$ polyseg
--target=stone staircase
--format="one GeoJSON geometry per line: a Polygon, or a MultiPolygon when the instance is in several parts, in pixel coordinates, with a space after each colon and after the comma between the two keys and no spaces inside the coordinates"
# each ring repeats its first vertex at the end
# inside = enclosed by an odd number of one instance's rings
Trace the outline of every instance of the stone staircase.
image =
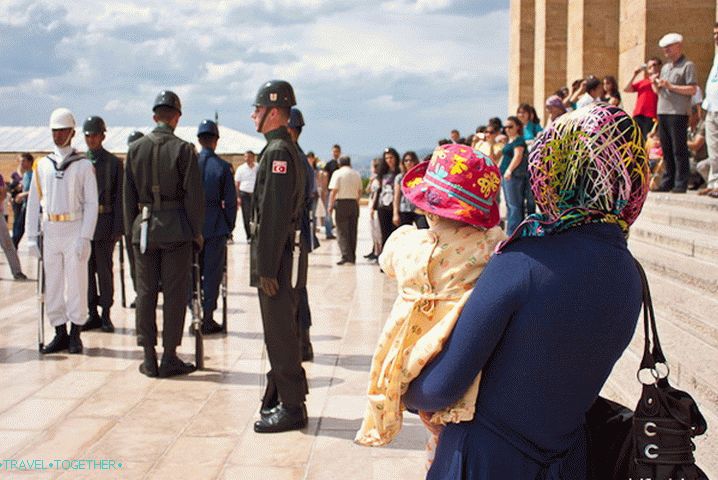
{"type": "MultiPolygon", "coordinates": [[[[711,479],[718,477],[718,200],[698,196],[694,194],[678,195],[651,192],[639,219],[631,229],[629,248],[646,270],[651,289],[661,342],[669,364],[671,384],[690,393],[697,402],[708,423],[708,432],[696,441],[696,461],[711,479]]],[[[633,408],[640,395],[640,386],[636,379],[636,370],[642,354],[643,330],[640,322],[631,344],[614,369],[604,390],[605,395],[633,408]]]]}

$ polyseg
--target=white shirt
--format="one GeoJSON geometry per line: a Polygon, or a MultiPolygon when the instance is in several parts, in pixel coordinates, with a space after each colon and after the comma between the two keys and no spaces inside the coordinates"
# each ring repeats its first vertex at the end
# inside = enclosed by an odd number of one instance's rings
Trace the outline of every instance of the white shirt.
{"type": "Polygon", "coordinates": [[[350,199],[354,200],[358,200],[361,196],[363,190],[361,176],[349,166],[343,166],[335,171],[332,177],[328,188],[331,190],[336,190],[336,200],[350,199]]]}
{"type": "Polygon", "coordinates": [[[256,179],[257,171],[257,164],[255,161],[254,167],[250,167],[246,162],[237,168],[234,178],[235,182],[240,184],[240,191],[246,193],[253,193],[254,188],[256,179]]]}
{"type": "Polygon", "coordinates": [[[588,92],[586,92],[577,100],[576,105],[576,109],[578,109],[582,107],[590,104],[596,101],[588,92]]]}
{"type": "Polygon", "coordinates": [[[73,149],[65,147],[61,149],[56,147],[53,153],[36,161],[28,198],[26,218],[26,230],[28,237],[37,237],[40,232],[40,206],[43,213],[43,224],[47,219],[47,215],[69,215],[81,221],[79,236],[83,238],[92,240],[98,215],[98,195],[95,171],[91,162],[85,158],[75,161],[62,171],[57,171],[50,157],[60,166],[71,154],[76,153],[73,149]]]}
{"type": "Polygon", "coordinates": [[[714,62],[706,83],[705,94],[704,100],[702,104],[703,109],[709,112],[718,112],[718,55],[715,56],[714,62]]]}

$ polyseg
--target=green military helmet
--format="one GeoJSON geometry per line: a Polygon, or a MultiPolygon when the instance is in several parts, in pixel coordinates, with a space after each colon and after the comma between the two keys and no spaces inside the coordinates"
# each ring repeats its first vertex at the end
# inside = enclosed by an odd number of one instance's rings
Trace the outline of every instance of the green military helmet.
{"type": "Polygon", "coordinates": [[[181,115],[182,109],[180,100],[177,94],[169,90],[163,90],[156,96],[155,101],[153,107],[153,112],[158,107],[165,106],[176,109],[181,115]]]}
{"type": "Polygon", "coordinates": [[[128,137],[127,140],[127,144],[128,146],[135,141],[144,136],[144,135],[141,131],[135,130],[137,131],[133,131],[128,137]]]}
{"type": "Polygon", "coordinates": [[[83,126],[83,131],[85,135],[88,135],[105,133],[107,129],[104,121],[101,117],[97,116],[90,116],[84,121],[83,126]]]}
{"type": "Polygon", "coordinates": [[[254,106],[289,108],[297,104],[292,86],[288,82],[281,80],[270,80],[261,86],[255,98],[254,106]]]}
{"type": "Polygon", "coordinates": [[[290,115],[288,123],[288,127],[296,130],[300,131],[305,124],[302,112],[296,107],[292,107],[290,110],[290,115]]]}

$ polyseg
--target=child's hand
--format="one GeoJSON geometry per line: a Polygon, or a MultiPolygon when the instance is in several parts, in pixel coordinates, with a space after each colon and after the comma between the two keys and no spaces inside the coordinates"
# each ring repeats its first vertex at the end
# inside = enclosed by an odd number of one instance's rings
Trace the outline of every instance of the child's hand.
{"type": "Polygon", "coordinates": [[[419,415],[426,428],[434,435],[439,436],[444,427],[441,425],[436,425],[431,423],[431,419],[434,413],[435,412],[431,412],[419,411],[419,415]]]}

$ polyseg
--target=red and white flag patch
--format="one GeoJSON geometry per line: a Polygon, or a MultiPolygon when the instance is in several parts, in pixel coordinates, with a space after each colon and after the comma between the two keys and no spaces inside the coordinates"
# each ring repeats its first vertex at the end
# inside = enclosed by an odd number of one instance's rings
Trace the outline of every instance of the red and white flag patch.
{"type": "Polygon", "coordinates": [[[287,172],[287,162],[285,161],[273,161],[272,166],[272,173],[281,174],[286,174],[287,172]]]}

